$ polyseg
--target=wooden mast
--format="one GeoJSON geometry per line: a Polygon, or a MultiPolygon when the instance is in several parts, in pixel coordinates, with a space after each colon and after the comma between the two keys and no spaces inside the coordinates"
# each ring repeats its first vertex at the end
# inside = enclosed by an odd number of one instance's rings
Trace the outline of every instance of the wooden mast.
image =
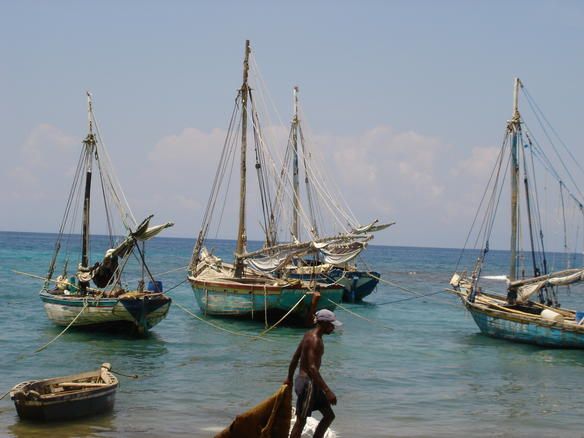
{"type": "Polygon", "coordinates": [[[248,80],[250,45],[250,41],[246,40],[244,61],[243,68],[243,83],[240,90],[242,102],[242,128],[241,151],[241,165],[240,188],[240,198],[239,221],[236,250],[235,253],[235,277],[242,277],[244,268],[242,257],[244,253],[246,242],[245,213],[246,205],[246,157],[247,135],[247,105],[249,93],[248,80]]]}
{"type": "Polygon", "coordinates": [[[508,128],[511,132],[512,136],[511,151],[511,231],[510,250],[511,254],[509,276],[510,281],[516,281],[517,255],[518,208],[518,185],[519,171],[518,148],[518,141],[520,126],[520,115],[518,109],[518,97],[520,82],[519,78],[515,78],[514,89],[514,94],[513,115],[508,128]]]}
{"type": "Polygon", "coordinates": [[[89,249],[90,208],[91,189],[92,169],[92,161],[96,143],[96,139],[92,127],[92,105],[91,94],[87,91],[88,105],[88,116],[89,132],[87,136],[83,141],[87,162],[86,171],[83,213],[82,238],[82,258],[81,263],[82,267],[88,267],[89,265],[88,253],[89,249]]]}
{"type": "Polygon", "coordinates": [[[299,232],[298,213],[300,206],[299,177],[298,143],[298,126],[299,122],[298,115],[298,93],[299,89],[296,85],[293,92],[294,94],[294,114],[292,123],[293,169],[293,197],[294,195],[293,204],[293,218],[292,229],[293,237],[298,240],[300,239],[299,232]]]}

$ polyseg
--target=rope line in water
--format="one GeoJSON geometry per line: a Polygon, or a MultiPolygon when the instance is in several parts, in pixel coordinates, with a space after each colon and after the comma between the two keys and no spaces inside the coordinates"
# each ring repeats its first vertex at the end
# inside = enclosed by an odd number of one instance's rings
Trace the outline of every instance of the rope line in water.
{"type": "Polygon", "coordinates": [[[120,375],[126,377],[134,379],[138,379],[140,377],[136,374],[130,375],[122,373],[116,370],[110,369],[109,371],[113,373],[114,374],[120,375]]]}
{"type": "Polygon", "coordinates": [[[327,300],[334,304],[346,312],[356,317],[364,320],[372,324],[381,326],[382,327],[388,330],[394,331],[392,330],[394,329],[381,323],[377,321],[369,319],[350,310],[344,306],[339,303],[337,303],[327,298],[327,300]]]}
{"type": "Polygon", "coordinates": [[[254,339],[259,339],[272,342],[271,340],[254,335],[249,335],[245,333],[237,332],[226,329],[218,325],[204,319],[188,310],[187,308],[178,303],[173,303],[180,308],[188,314],[196,319],[217,329],[231,334],[233,335],[246,337],[254,339]]]}
{"type": "Polygon", "coordinates": [[[391,301],[379,303],[375,303],[376,306],[378,306],[397,303],[401,302],[406,301],[423,298],[428,297],[442,293],[444,293],[448,291],[446,290],[441,290],[435,292],[418,296],[410,297],[398,300],[391,301]]]}
{"type": "MultiPolygon", "coordinates": [[[[400,285],[381,278],[374,275],[370,273],[367,274],[381,282],[397,288],[409,293],[411,293],[418,296],[416,298],[430,297],[438,293],[427,294],[423,294],[413,290],[407,288],[400,285]]],[[[439,300],[441,304],[447,304],[452,306],[459,307],[459,305],[441,300],[439,300]]],[[[448,292],[446,290],[439,292],[448,292]]],[[[390,304],[389,303],[380,303],[383,304],[390,304]]]]}
{"type": "Polygon", "coordinates": [[[45,349],[51,344],[64,334],[73,324],[84,311],[87,307],[90,301],[86,300],[85,300],[83,308],[81,310],[69,324],[69,325],[54,338],[46,344],[34,351],[35,354],[45,349]]]}
{"type": "Polygon", "coordinates": [[[261,332],[258,336],[260,337],[266,334],[270,331],[275,328],[287,317],[292,313],[295,309],[304,299],[308,294],[309,293],[305,293],[295,305],[278,321],[270,327],[261,332]]]}
{"type": "Polygon", "coordinates": [[[189,280],[187,278],[182,281],[174,286],[170,288],[163,292],[166,294],[167,294],[174,289],[180,286],[189,280]]]}

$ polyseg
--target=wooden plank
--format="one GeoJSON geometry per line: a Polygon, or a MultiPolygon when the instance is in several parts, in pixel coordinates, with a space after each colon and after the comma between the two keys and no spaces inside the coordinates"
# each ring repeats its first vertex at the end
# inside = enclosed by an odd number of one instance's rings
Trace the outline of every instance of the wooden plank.
{"type": "Polygon", "coordinates": [[[58,384],[59,386],[70,387],[75,387],[79,388],[88,387],[101,387],[110,385],[106,383],[101,383],[81,382],[63,382],[58,384]]]}

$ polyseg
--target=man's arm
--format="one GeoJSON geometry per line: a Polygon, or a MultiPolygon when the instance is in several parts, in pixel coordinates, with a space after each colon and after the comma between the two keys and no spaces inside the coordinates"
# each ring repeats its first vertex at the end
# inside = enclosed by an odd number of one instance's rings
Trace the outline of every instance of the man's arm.
{"type": "Polygon", "coordinates": [[[284,382],[285,385],[290,385],[292,382],[295,370],[296,369],[301,356],[302,348],[303,341],[301,341],[298,346],[292,358],[291,362],[289,366],[288,376],[284,382]]]}

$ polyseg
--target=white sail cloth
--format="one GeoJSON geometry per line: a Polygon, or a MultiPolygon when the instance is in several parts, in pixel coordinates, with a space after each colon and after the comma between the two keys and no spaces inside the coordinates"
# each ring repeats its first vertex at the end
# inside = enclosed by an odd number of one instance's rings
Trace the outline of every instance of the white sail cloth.
{"type": "Polygon", "coordinates": [[[276,255],[254,258],[246,259],[245,262],[247,264],[252,268],[264,272],[273,272],[282,268],[286,265],[292,254],[276,254],[276,255]]]}
{"type": "Polygon", "coordinates": [[[304,245],[297,248],[291,248],[268,255],[263,255],[260,257],[250,257],[244,261],[252,268],[265,272],[273,272],[283,268],[292,258],[301,256],[310,253],[318,252],[325,263],[333,265],[341,265],[347,263],[352,260],[360,254],[367,244],[366,242],[352,242],[348,243],[328,242],[320,242],[322,243],[311,242],[310,245],[304,245]]]}
{"type": "Polygon", "coordinates": [[[527,301],[529,297],[536,293],[546,286],[566,286],[577,282],[584,281],[584,269],[575,269],[554,273],[542,277],[534,278],[533,281],[526,284],[525,283],[517,287],[517,302],[522,303],[527,301]]]}
{"type": "Polygon", "coordinates": [[[107,274],[110,279],[117,268],[117,257],[123,257],[131,251],[136,241],[145,241],[154,237],[163,230],[174,225],[172,222],[151,227],[148,226],[150,220],[153,216],[152,215],[147,218],[137,227],[136,231],[132,233],[122,242],[114,248],[108,249],[105,254],[102,262],[90,267],[79,266],[77,276],[80,282],[88,282],[94,278],[99,272],[105,268],[112,269],[112,272],[107,274]]]}
{"type": "Polygon", "coordinates": [[[319,251],[323,256],[325,262],[334,265],[341,265],[347,263],[357,257],[363,250],[367,244],[366,242],[353,242],[348,244],[338,244],[332,243],[321,245],[315,245],[319,251]]]}
{"type": "Polygon", "coordinates": [[[377,219],[370,224],[364,226],[352,228],[354,229],[350,233],[357,234],[362,234],[380,231],[385,229],[389,227],[390,226],[395,224],[395,222],[393,222],[385,224],[380,224],[378,225],[376,224],[380,221],[377,219]]]}

